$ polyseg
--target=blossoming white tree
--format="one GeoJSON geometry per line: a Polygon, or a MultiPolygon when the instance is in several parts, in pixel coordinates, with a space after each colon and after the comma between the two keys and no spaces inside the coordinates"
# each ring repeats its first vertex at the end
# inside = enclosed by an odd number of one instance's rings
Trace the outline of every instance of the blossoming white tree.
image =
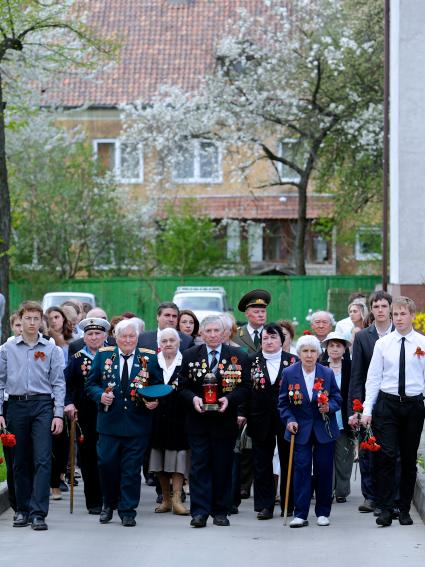
{"type": "Polygon", "coordinates": [[[126,138],[145,142],[156,150],[164,165],[161,175],[167,178],[170,169],[184,154],[184,149],[192,138],[208,139],[221,144],[226,153],[238,152],[240,174],[244,174],[259,160],[265,160],[271,165],[269,177],[259,187],[274,185],[292,186],[298,192],[298,216],[295,244],[295,269],[297,274],[305,274],[304,247],[307,223],[308,186],[320,166],[320,159],[339,151],[349,151],[351,158],[344,165],[349,168],[361,156],[379,156],[382,136],[382,32],[376,24],[380,16],[382,3],[377,0],[259,0],[260,9],[255,13],[241,12],[239,21],[219,38],[216,47],[216,67],[196,92],[186,92],[167,84],[153,101],[141,101],[124,107],[126,138]],[[281,141],[290,139],[292,152],[281,152],[281,141]],[[290,182],[281,178],[282,167],[292,172],[290,182]]]}
{"type": "Polygon", "coordinates": [[[111,54],[113,50],[111,41],[99,37],[87,24],[87,12],[81,2],[74,0],[0,0],[0,212],[0,288],[8,299],[10,233],[11,227],[10,204],[5,147],[7,121],[12,122],[13,108],[31,99],[34,106],[40,105],[40,97],[50,78],[60,73],[78,73],[92,71],[100,62],[102,56],[111,54]],[[8,103],[6,116],[6,98],[8,103]]]}

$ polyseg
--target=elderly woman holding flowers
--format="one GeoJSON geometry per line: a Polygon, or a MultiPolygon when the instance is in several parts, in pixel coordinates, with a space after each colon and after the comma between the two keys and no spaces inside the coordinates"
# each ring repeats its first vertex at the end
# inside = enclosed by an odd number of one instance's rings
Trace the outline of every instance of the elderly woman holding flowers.
{"type": "Polygon", "coordinates": [[[333,462],[335,442],[340,433],[335,414],[341,408],[342,398],[332,370],[317,363],[321,348],[319,340],[311,335],[305,335],[298,340],[296,349],[301,361],[284,370],[279,395],[279,408],[281,420],[286,428],[285,437],[289,441],[294,434],[294,464],[293,479],[294,517],[290,524],[291,529],[309,525],[307,519],[313,490],[311,470],[313,465],[314,488],[316,497],[315,511],[318,526],[328,526],[332,500],[333,476],[333,462]]]}

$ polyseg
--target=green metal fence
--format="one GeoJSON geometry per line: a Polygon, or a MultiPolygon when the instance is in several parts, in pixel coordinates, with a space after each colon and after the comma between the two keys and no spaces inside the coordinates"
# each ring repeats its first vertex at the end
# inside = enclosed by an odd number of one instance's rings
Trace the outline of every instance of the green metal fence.
{"type": "MultiPolygon", "coordinates": [[[[44,291],[56,291],[69,290],[83,292],[90,292],[96,295],[98,304],[104,308],[110,317],[125,311],[134,311],[145,320],[147,328],[155,328],[156,307],[159,302],[171,300],[177,286],[186,285],[200,286],[219,285],[225,288],[236,318],[243,321],[243,315],[236,308],[241,296],[248,291],[257,288],[268,289],[272,296],[268,319],[270,321],[282,318],[291,319],[295,316],[299,323],[298,333],[309,326],[305,319],[309,309],[330,308],[338,319],[346,316],[346,298],[341,301],[346,289],[346,297],[353,291],[362,290],[368,292],[372,291],[380,280],[378,276],[241,276],[235,277],[227,276],[218,278],[196,277],[179,278],[169,277],[161,277],[141,279],[133,278],[85,279],[68,281],[50,288],[47,282],[44,286],[44,291]],[[338,297],[340,301],[332,301],[332,297],[338,297]],[[328,305],[328,294],[331,301],[328,305]]],[[[12,309],[16,309],[23,299],[42,299],[26,282],[13,282],[10,289],[12,309]]]]}

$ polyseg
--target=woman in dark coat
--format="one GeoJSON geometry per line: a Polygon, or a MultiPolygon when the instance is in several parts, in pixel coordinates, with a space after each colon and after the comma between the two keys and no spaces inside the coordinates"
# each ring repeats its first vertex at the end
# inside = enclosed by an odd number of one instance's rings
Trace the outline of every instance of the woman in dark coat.
{"type": "MultiPolygon", "coordinates": [[[[175,391],[161,400],[155,416],[149,470],[156,473],[162,489],[163,499],[160,505],[155,509],[155,513],[173,512],[179,515],[189,515],[188,511],[181,501],[181,493],[185,477],[189,474],[189,455],[188,444],[185,432],[185,412],[183,403],[175,391]],[[170,479],[172,483],[173,496],[171,500],[170,487],[170,479]]],[[[176,387],[181,364],[182,356],[179,350],[180,338],[176,330],[172,328],[166,328],[159,332],[159,346],[161,350],[158,354],[158,363],[163,373],[164,383],[176,387]]]]}
{"type": "MultiPolygon", "coordinates": [[[[257,519],[262,520],[271,519],[273,515],[276,491],[273,470],[273,457],[277,442],[281,472],[280,494],[281,498],[281,506],[283,506],[286,486],[289,455],[289,444],[284,438],[284,429],[280,419],[277,405],[280,384],[283,370],[298,360],[296,356],[281,350],[285,339],[280,325],[272,323],[264,327],[261,338],[261,351],[254,353],[250,356],[251,366],[251,378],[252,386],[248,412],[248,432],[252,439],[253,460],[254,468],[254,509],[257,513],[257,519]]],[[[291,501],[289,510],[293,510],[291,501]]]]}

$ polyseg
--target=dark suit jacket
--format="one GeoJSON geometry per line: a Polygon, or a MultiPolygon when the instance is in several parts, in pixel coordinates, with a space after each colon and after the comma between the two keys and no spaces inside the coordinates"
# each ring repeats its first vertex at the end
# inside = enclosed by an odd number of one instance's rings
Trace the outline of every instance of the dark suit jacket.
{"type": "Polygon", "coordinates": [[[298,357],[286,352],[282,352],[280,366],[275,384],[271,384],[266,361],[261,352],[249,355],[249,359],[251,364],[251,386],[250,397],[247,404],[247,414],[248,432],[251,437],[259,442],[263,441],[270,435],[275,435],[276,426],[283,430],[278,410],[278,399],[283,370],[298,361],[298,357]]]}
{"type": "Polygon", "coordinates": [[[341,407],[342,398],[332,370],[320,364],[316,364],[316,377],[324,378],[323,390],[328,391],[329,405],[329,412],[325,415],[329,416],[329,428],[332,435],[331,437],[326,428],[326,423],[322,415],[319,411],[317,400],[317,392],[313,389],[312,399],[310,400],[303,375],[301,361],[283,370],[283,376],[281,384],[278,405],[282,422],[285,429],[285,439],[290,440],[291,435],[286,428],[288,422],[298,422],[298,432],[295,436],[295,444],[307,445],[313,431],[318,442],[323,444],[335,441],[340,436],[335,414],[341,407]],[[293,403],[293,397],[288,394],[298,384],[303,396],[301,404],[297,405],[293,403]]]}
{"type": "Polygon", "coordinates": [[[184,400],[187,409],[186,418],[186,428],[188,435],[210,435],[214,437],[236,437],[238,431],[237,422],[237,411],[238,405],[243,403],[249,395],[249,384],[250,378],[248,357],[241,349],[223,344],[219,364],[223,366],[216,371],[218,386],[217,399],[226,396],[229,403],[227,409],[222,413],[213,411],[200,414],[193,408],[193,398],[197,396],[202,398],[204,377],[209,368],[202,368],[202,364],[209,365],[206,345],[195,346],[183,352],[182,366],[179,377],[179,391],[184,400]],[[240,366],[240,382],[236,383],[233,390],[223,393],[224,374],[231,362],[232,357],[236,357],[236,364],[240,366]]]}
{"type": "Polygon", "coordinates": [[[256,348],[247,329],[247,325],[243,325],[243,326],[239,328],[236,335],[232,340],[238,344],[244,352],[250,354],[258,352],[261,348],[261,342],[257,348],[256,348]]]}
{"type": "MultiPolygon", "coordinates": [[[[347,406],[348,417],[353,415],[352,403],[354,399],[358,399],[363,402],[365,399],[365,387],[368,369],[370,364],[374,349],[375,344],[379,337],[374,322],[372,325],[356,333],[353,344],[352,357],[351,377],[348,395],[347,406]]],[[[394,325],[391,329],[394,330],[394,325]]]]}
{"type": "MultiPolygon", "coordinates": [[[[154,411],[154,420],[151,446],[157,449],[180,450],[184,450],[188,449],[188,444],[185,426],[186,407],[184,401],[175,389],[172,393],[160,399],[158,408],[154,411]]],[[[179,375],[181,367],[177,366],[171,378],[168,383],[177,388],[179,375]]],[[[158,368],[159,372],[163,372],[159,366],[158,368]]]]}
{"type": "Polygon", "coordinates": [[[143,403],[137,404],[131,400],[130,391],[130,384],[141,369],[139,357],[145,357],[149,359],[147,367],[149,374],[149,385],[153,385],[163,383],[162,371],[159,373],[156,354],[147,352],[143,349],[136,349],[134,360],[130,373],[127,391],[121,394],[119,360],[119,352],[118,347],[101,347],[94,359],[85,386],[86,395],[98,404],[97,429],[99,433],[116,436],[130,437],[151,434],[153,411],[147,409],[143,403]],[[112,404],[108,407],[108,411],[104,412],[104,406],[100,402],[101,396],[110,382],[115,382],[113,392],[115,397],[112,404]],[[109,358],[112,363],[106,363],[109,358]]]}
{"type": "Polygon", "coordinates": [[[86,438],[96,438],[97,424],[98,404],[87,396],[85,392],[85,385],[92,363],[92,359],[84,352],[79,351],[70,358],[64,372],[66,383],[66,388],[65,405],[74,404],[78,411],[78,421],[82,431],[86,438]]]}
{"type": "MultiPolygon", "coordinates": [[[[147,331],[140,333],[138,340],[138,348],[146,348],[154,350],[156,352],[158,351],[157,334],[157,330],[153,331],[147,331]]],[[[181,340],[179,349],[182,353],[185,350],[194,346],[194,342],[193,338],[183,333],[178,332],[181,340]]]]}

